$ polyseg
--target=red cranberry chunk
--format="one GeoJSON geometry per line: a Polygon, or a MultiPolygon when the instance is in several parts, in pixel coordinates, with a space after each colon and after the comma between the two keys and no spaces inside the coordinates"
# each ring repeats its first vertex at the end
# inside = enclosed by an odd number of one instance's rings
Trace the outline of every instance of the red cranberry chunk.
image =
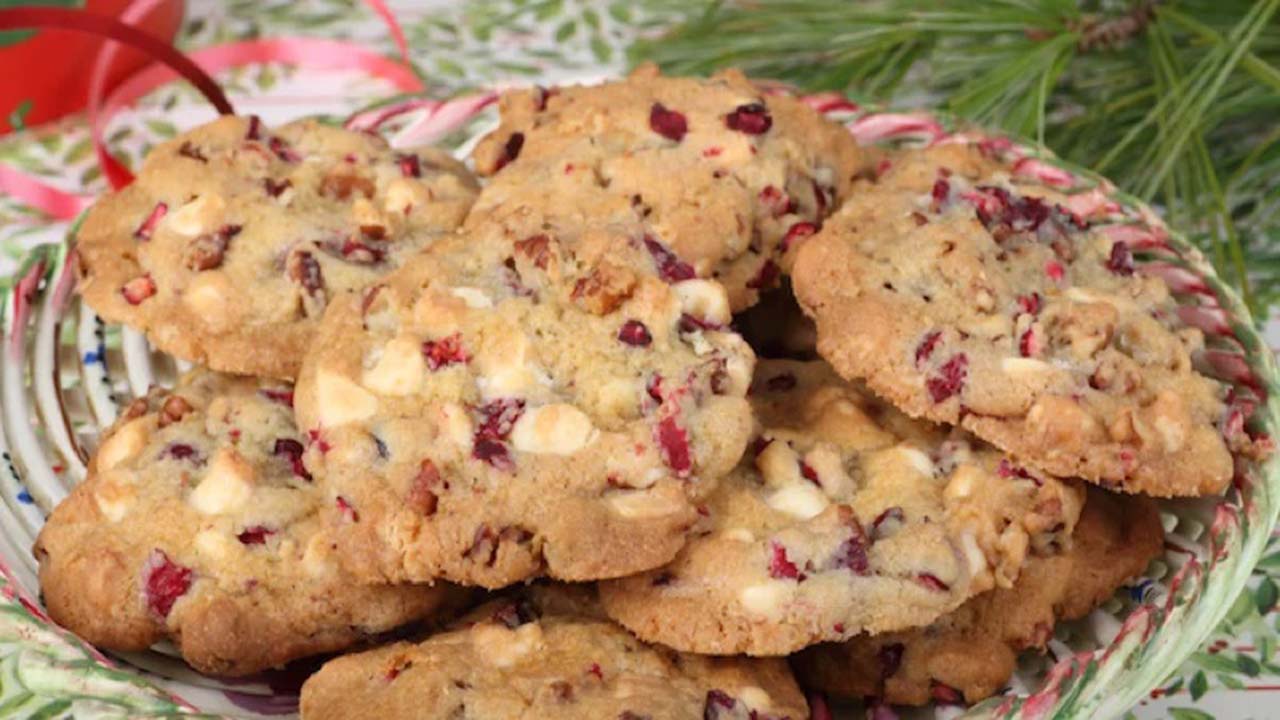
{"type": "Polygon", "coordinates": [[[304,252],[293,254],[289,269],[289,277],[303,288],[309,295],[316,296],[322,294],[325,287],[321,268],[317,260],[308,252],[304,252]]]}
{"type": "Polygon", "coordinates": [[[265,192],[273,198],[278,197],[286,190],[292,187],[291,181],[287,179],[281,181],[277,181],[269,177],[263,179],[262,183],[265,192]]]}
{"type": "MultiPolygon", "coordinates": [[[[346,261],[360,265],[372,265],[380,263],[385,259],[386,252],[384,248],[364,242],[353,237],[346,237],[340,249],[340,254],[346,261]]],[[[371,237],[375,237],[385,234],[385,229],[380,226],[362,226],[362,233],[367,229],[373,231],[364,233],[371,237]]]]}
{"type": "Polygon", "coordinates": [[[441,474],[435,464],[429,459],[425,459],[421,462],[419,471],[413,481],[406,501],[408,505],[426,516],[434,515],[438,507],[439,497],[436,491],[448,485],[442,482],[441,474]]]}
{"type": "Polygon", "coordinates": [[[703,720],[728,720],[730,713],[734,712],[738,705],[738,701],[720,689],[714,689],[707,692],[704,707],[703,720]]]}
{"type": "Polygon", "coordinates": [[[307,481],[311,481],[312,477],[306,469],[302,459],[304,448],[300,441],[289,438],[277,438],[272,449],[274,456],[286,459],[290,464],[291,470],[294,475],[307,481]]]}
{"type": "Polygon", "coordinates": [[[919,367],[930,358],[941,341],[942,331],[932,331],[927,333],[915,349],[914,357],[916,366],[919,367]]]}
{"type": "Polygon", "coordinates": [[[968,362],[967,356],[963,352],[952,356],[937,372],[938,373],[926,379],[926,388],[933,402],[940,403],[961,392],[965,384],[967,376],[968,362]]]}
{"type": "Polygon", "coordinates": [[[397,163],[403,176],[417,178],[421,177],[421,162],[418,156],[410,154],[397,156],[397,163]]]}
{"type": "Polygon", "coordinates": [[[462,345],[460,333],[455,333],[444,338],[437,340],[430,340],[423,343],[422,350],[429,370],[434,371],[447,366],[457,364],[466,364],[471,358],[462,345]]]}
{"type": "Polygon", "coordinates": [[[656,438],[664,461],[673,472],[679,477],[686,477],[691,472],[693,463],[687,432],[678,423],[674,416],[667,416],[658,423],[656,430],[656,438]]]}
{"type": "Polygon", "coordinates": [[[506,439],[515,423],[523,413],[525,402],[519,399],[511,398],[500,398],[487,403],[479,409],[483,420],[475,435],[496,439],[506,439]]]}
{"type": "Polygon", "coordinates": [[[258,115],[249,115],[249,122],[246,134],[246,140],[256,141],[260,139],[261,135],[261,128],[262,124],[258,115]]]}
{"type": "Polygon", "coordinates": [[[166,203],[162,202],[158,202],[151,211],[134,232],[133,235],[136,239],[144,241],[149,240],[153,233],[156,226],[160,220],[164,218],[168,211],[168,207],[166,203]]]}
{"type": "Polygon", "coordinates": [[[199,148],[189,141],[184,141],[181,145],[178,152],[179,155],[202,163],[208,163],[207,157],[201,152],[199,148]]]}
{"type": "Polygon", "coordinates": [[[934,575],[926,572],[917,574],[916,581],[928,589],[938,592],[946,592],[950,590],[949,586],[934,575]]]}
{"type": "Polygon", "coordinates": [[[799,242],[806,238],[815,234],[818,230],[818,226],[810,222],[800,222],[791,226],[786,233],[781,241],[780,246],[782,252],[785,253],[799,242]]]}
{"type": "Polygon", "coordinates": [[[147,299],[155,295],[157,290],[156,285],[148,273],[127,282],[121,289],[121,294],[130,305],[138,305],[147,299]]]}
{"type": "Polygon", "coordinates": [[[687,119],[682,113],[668,109],[660,103],[654,103],[651,108],[649,122],[651,130],[660,135],[676,142],[681,142],[687,131],[687,119]]]}
{"type": "Polygon", "coordinates": [[[652,337],[648,329],[641,321],[632,319],[626,321],[619,330],[618,335],[618,340],[627,345],[635,347],[645,347],[650,345],[652,341],[652,337]]]}
{"type": "Polygon", "coordinates": [[[258,545],[265,544],[267,537],[274,534],[276,532],[263,526],[253,526],[246,529],[237,535],[237,539],[243,544],[248,545],[258,545]]]}
{"type": "Polygon", "coordinates": [[[169,458],[181,461],[190,461],[196,464],[203,464],[203,459],[198,451],[190,445],[183,443],[172,443],[166,447],[162,454],[162,458],[169,458]]]}
{"type": "Polygon", "coordinates": [[[190,589],[192,583],[193,571],[189,568],[176,564],[159,548],[152,550],[146,562],[143,580],[145,591],[145,599],[150,610],[161,618],[167,617],[176,601],[190,589]]]}
{"type": "Polygon", "coordinates": [[[349,522],[359,522],[359,514],[355,509],[344,497],[338,496],[334,502],[345,520],[349,522]]]}
{"type": "Polygon", "coordinates": [[[277,137],[272,137],[268,142],[269,149],[281,160],[285,162],[293,163],[301,161],[302,157],[295,151],[283,140],[277,137]]]}
{"type": "Polygon", "coordinates": [[[765,133],[771,128],[772,119],[766,107],[761,103],[750,103],[739,106],[725,117],[725,124],[729,129],[751,135],[757,135],[765,133]]]}
{"type": "Polygon", "coordinates": [[[670,283],[692,279],[697,275],[692,266],[679,259],[669,248],[650,236],[645,236],[644,241],[646,247],[653,258],[661,278],[666,282],[670,283]]]}
{"type": "Polygon", "coordinates": [[[258,391],[265,398],[284,405],[288,407],[293,407],[293,391],[285,389],[277,389],[265,388],[258,391]]]}
{"type": "Polygon", "coordinates": [[[902,508],[898,506],[893,506],[882,511],[875,519],[872,524],[871,535],[873,539],[877,539],[881,536],[882,528],[885,533],[889,532],[905,521],[905,515],[902,508]]]}
{"type": "Polygon", "coordinates": [[[869,574],[870,569],[867,551],[870,544],[860,524],[854,519],[851,528],[851,535],[838,546],[833,560],[835,567],[850,569],[854,574],[864,576],[869,574]]]}
{"type": "Polygon", "coordinates": [[[1108,270],[1115,274],[1123,276],[1129,276],[1133,275],[1135,268],[1132,253],[1127,244],[1122,242],[1117,242],[1112,245],[1110,253],[1105,265],[1108,270]]]}
{"type": "Polygon", "coordinates": [[[1034,357],[1040,354],[1042,347],[1042,343],[1034,327],[1026,329],[1019,339],[1019,352],[1022,357],[1034,357]]]}
{"type": "Polygon", "coordinates": [[[933,209],[936,211],[946,200],[950,193],[950,184],[945,178],[938,178],[932,187],[931,196],[933,203],[933,209]]]}
{"type": "Polygon", "coordinates": [[[481,437],[475,440],[472,454],[475,459],[482,461],[503,472],[510,472],[514,471],[515,466],[506,445],[502,442],[494,439],[481,437]]]}
{"type": "Polygon", "coordinates": [[[500,170],[518,157],[523,147],[525,137],[523,133],[516,132],[509,137],[504,145],[503,152],[503,156],[496,162],[495,171],[500,170]]]}
{"type": "Polygon", "coordinates": [[[793,210],[792,203],[784,191],[773,185],[768,185],[758,193],[758,201],[769,213],[773,217],[780,217],[793,210]]]}
{"type": "Polygon", "coordinates": [[[941,705],[965,705],[962,693],[958,690],[935,680],[931,680],[931,695],[935,702],[941,705]]]}
{"type": "Polygon", "coordinates": [[[803,578],[796,565],[788,559],[786,548],[776,542],[771,542],[770,547],[771,554],[769,568],[770,577],[777,579],[792,579],[799,580],[803,578]]]}
{"type": "Polygon", "coordinates": [[[1022,295],[1017,297],[1017,302],[1021,311],[1033,315],[1038,315],[1042,308],[1042,299],[1039,293],[1034,292],[1029,295],[1022,295]]]}

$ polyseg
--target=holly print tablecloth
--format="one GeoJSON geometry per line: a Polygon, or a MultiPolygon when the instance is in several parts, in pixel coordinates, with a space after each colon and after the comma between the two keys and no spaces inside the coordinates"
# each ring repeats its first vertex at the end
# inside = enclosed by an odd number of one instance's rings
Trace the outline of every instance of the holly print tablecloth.
{"type": "MultiPolygon", "coordinates": [[[[592,80],[626,69],[625,48],[633,38],[660,30],[693,10],[694,3],[677,0],[505,0],[489,2],[403,2],[389,3],[404,30],[414,63],[427,80],[429,93],[444,97],[481,86],[592,80]]],[[[1280,617],[1275,611],[1280,590],[1280,541],[1274,537],[1248,588],[1236,601],[1217,634],[1130,715],[1139,718],[1280,718],[1280,663],[1275,656],[1280,617]]],[[[167,696],[128,675],[100,668],[91,649],[46,624],[35,608],[5,583],[0,601],[0,717],[136,716],[180,711],[167,696]],[[112,703],[72,697],[113,697],[112,703]]],[[[346,39],[390,55],[396,50],[385,25],[359,0],[262,1],[258,0],[190,0],[178,43],[187,50],[254,37],[303,36],[346,39]]],[[[256,113],[272,124],[305,114],[341,116],[395,92],[389,84],[356,71],[316,71],[267,63],[218,75],[240,113],[256,113]]],[[[83,116],[0,137],[0,161],[69,192],[94,193],[105,191],[83,116]]],[[[112,149],[134,167],[151,146],[213,116],[208,104],[186,85],[173,83],[149,95],[137,108],[115,115],[104,133],[112,149]]],[[[22,256],[37,243],[63,243],[68,227],[0,191],[0,277],[10,277],[22,256]]]]}

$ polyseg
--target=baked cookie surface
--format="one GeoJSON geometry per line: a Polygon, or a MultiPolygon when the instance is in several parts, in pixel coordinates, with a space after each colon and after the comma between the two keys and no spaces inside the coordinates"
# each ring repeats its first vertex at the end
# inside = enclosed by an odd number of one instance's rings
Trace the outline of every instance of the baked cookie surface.
{"type": "Polygon", "coordinates": [[[471,720],[506,720],[543,718],[633,720],[802,720],[808,717],[808,707],[785,662],[773,659],[721,659],[685,655],[641,642],[603,617],[590,599],[590,590],[534,587],[477,609],[454,629],[431,637],[419,644],[401,643],[332,660],[306,682],[302,690],[301,711],[304,720],[368,717],[396,720],[412,718],[467,718],[471,720]]]}
{"type": "Polygon", "coordinates": [[[859,636],[844,643],[819,645],[805,650],[792,661],[808,687],[850,699],[877,698],[889,704],[922,705],[934,700],[976,702],[997,693],[1012,677],[1019,651],[1044,648],[1057,621],[1081,618],[1112,596],[1119,586],[1144,572],[1151,560],[1163,552],[1163,531],[1155,503],[1144,497],[1115,495],[1091,488],[1068,549],[1057,555],[1031,558],[1013,588],[1001,588],[977,597],[925,628],[874,636],[859,636]]]}
{"type": "Polygon", "coordinates": [[[823,362],[760,361],[750,398],[761,426],[751,452],[709,499],[706,533],[693,538],[670,565],[647,573],[601,583],[602,604],[609,615],[645,640],[686,651],[714,654],[782,655],[822,641],[925,625],[991,587],[1008,587],[1016,580],[1028,555],[1056,553],[1075,523],[1083,496],[1082,488],[1026,472],[968,436],[910,419],[840,379],[823,362]]]}
{"type": "Polygon", "coordinates": [[[647,65],[625,79],[600,85],[512,91],[501,98],[501,125],[479,144],[473,154],[479,174],[494,176],[469,222],[499,222],[524,235],[582,222],[584,217],[618,228],[646,247],[636,262],[656,266],[669,275],[717,278],[725,285],[735,312],[753,304],[759,291],[772,287],[795,253],[790,248],[813,233],[846,194],[863,156],[849,132],[789,95],[765,92],[734,70],[705,79],[664,77],[647,65]]]}
{"type": "Polygon", "coordinates": [[[1131,247],[1094,228],[1090,219],[1070,210],[1073,203],[1050,188],[1018,179],[975,146],[956,144],[898,154],[886,175],[855,192],[840,212],[800,249],[792,276],[798,299],[817,323],[819,353],[845,377],[865,379],[870,388],[913,416],[960,425],[1030,465],[1059,476],[1081,477],[1115,489],[1161,496],[1196,495],[1222,491],[1232,476],[1232,459],[1223,435],[1227,387],[1197,371],[1192,358],[1204,347],[1203,333],[1179,320],[1177,305],[1164,281],[1135,266],[1131,247]]]}
{"type": "Polygon", "coordinates": [[[302,120],[270,130],[254,117],[225,117],[187,132],[150,152],[132,185],[99,201],[77,234],[84,297],[104,319],[137,327],[161,350],[222,371],[293,379],[327,301],[377,279],[462,222],[478,190],[473,178],[461,164],[437,150],[396,153],[379,137],[302,120]]]}
{"type": "Polygon", "coordinates": [[[298,384],[297,419],[313,440],[310,450],[318,481],[347,508],[334,520],[339,549],[352,570],[371,580],[425,580],[439,576],[464,584],[498,587],[546,573],[562,580],[584,580],[620,576],[662,565],[674,556],[697,517],[696,505],[737,462],[751,433],[747,391],[755,356],[737,334],[724,330],[730,317],[723,287],[711,280],[691,279],[670,283],[652,274],[619,273],[615,283],[595,283],[608,259],[589,263],[552,237],[512,242],[494,225],[443,239],[367,293],[336,300],[325,317],[298,384]]]}
{"type": "Polygon", "coordinates": [[[35,544],[44,599],[51,618],[97,646],[118,650],[142,650],[167,636],[198,671],[221,675],[242,675],[281,665],[298,657],[339,650],[426,615],[440,603],[444,587],[360,585],[340,569],[316,512],[324,499],[302,464],[303,442],[293,425],[289,386],[196,370],[171,391],[157,391],[136,401],[105,437],[91,463],[89,475],[53,512],[35,544]]]}

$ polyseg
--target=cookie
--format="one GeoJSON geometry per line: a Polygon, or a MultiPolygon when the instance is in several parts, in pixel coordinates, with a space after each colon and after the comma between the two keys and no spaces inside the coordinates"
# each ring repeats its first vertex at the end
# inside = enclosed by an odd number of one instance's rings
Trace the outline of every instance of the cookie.
{"type": "Polygon", "coordinates": [[[368,580],[423,581],[436,577],[492,589],[543,574],[574,581],[620,576],[662,565],[674,556],[697,516],[696,504],[739,459],[750,435],[750,411],[745,397],[755,357],[739,336],[725,329],[730,317],[724,289],[712,280],[690,279],[672,283],[611,264],[607,254],[589,263],[551,235],[513,242],[495,225],[441,240],[364,295],[340,298],[330,306],[298,383],[297,418],[312,439],[310,450],[318,480],[345,510],[333,519],[339,549],[351,570],[368,580]]]}
{"type": "Polygon", "coordinates": [[[331,298],[367,285],[461,223],[477,192],[475,181],[460,163],[436,150],[395,153],[380,137],[303,120],[270,130],[254,117],[225,117],[187,132],[151,151],[132,185],[97,202],[77,234],[84,298],[104,319],[140,328],[158,349],[221,371],[293,379],[321,314],[331,298]]]}
{"type": "Polygon", "coordinates": [[[361,585],[341,571],[316,511],[324,500],[302,463],[303,441],[293,426],[289,386],[196,370],[171,391],[156,390],[135,402],[104,438],[92,460],[87,478],[55,509],[34,546],[44,600],[52,619],[98,647],[122,651],[141,650],[170,637],[188,662],[203,673],[234,676],[279,666],[298,657],[339,650],[428,614],[441,602],[442,587],[361,585]]]}
{"type": "Polygon", "coordinates": [[[685,655],[643,643],[601,616],[586,589],[536,586],[478,609],[453,630],[433,636],[420,644],[402,643],[332,660],[305,683],[300,701],[303,720],[372,717],[393,720],[413,718],[467,718],[475,720],[508,720],[516,718],[655,720],[802,720],[809,717],[807,705],[784,661],[775,659],[713,658],[685,655]]]}
{"type": "Polygon", "coordinates": [[[875,185],[862,188],[799,252],[792,279],[800,303],[817,322],[819,353],[845,377],[864,379],[871,389],[914,416],[960,425],[1032,466],[1061,477],[1082,477],[1114,489],[1163,496],[1199,495],[1223,491],[1232,477],[1232,458],[1224,439],[1226,386],[1198,372],[1192,358],[1204,347],[1203,333],[1179,320],[1178,307],[1166,283],[1135,266],[1132,248],[1095,227],[1095,221],[1071,211],[1072,202],[1052,189],[1014,176],[975,146],[957,144],[901,153],[875,185]]]}
{"type": "Polygon", "coordinates": [[[655,571],[600,584],[606,613],[642,638],[684,651],[712,654],[784,655],[814,643],[925,625],[991,587],[1010,587],[1028,556],[1057,553],[1074,526],[1084,494],[1080,487],[1033,474],[1006,461],[1001,454],[965,435],[909,418],[839,378],[822,362],[760,361],[751,397],[760,427],[751,452],[708,500],[709,521],[670,564],[655,571]]]}
{"type": "Polygon", "coordinates": [[[844,643],[814,646],[792,660],[807,686],[850,699],[876,698],[891,704],[922,705],[934,700],[971,704],[996,693],[1007,684],[1015,669],[1018,652],[1030,649],[1042,650],[1052,636],[1055,622],[1082,618],[1110,597],[1120,585],[1144,572],[1149,563],[1163,552],[1163,532],[1155,503],[1144,497],[1113,495],[1095,488],[1090,490],[1069,548],[1057,555],[1031,558],[1013,587],[983,594],[926,628],[874,636],[860,636],[844,643]]]}
{"type": "Polygon", "coordinates": [[[625,79],[594,86],[519,90],[506,93],[500,101],[501,125],[479,143],[473,154],[478,173],[493,176],[469,222],[501,222],[525,236],[580,223],[585,215],[622,229],[649,250],[642,262],[679,277],[717,278],[726,286],[734,311],[750,306],[760,291],[773,286],[792,259],[791,247],[815,231],[846,194],[864,159],[850,133],[790,95],[764,91],[734,70],[708,78],[664,78],[649,64],[625,79]]]}

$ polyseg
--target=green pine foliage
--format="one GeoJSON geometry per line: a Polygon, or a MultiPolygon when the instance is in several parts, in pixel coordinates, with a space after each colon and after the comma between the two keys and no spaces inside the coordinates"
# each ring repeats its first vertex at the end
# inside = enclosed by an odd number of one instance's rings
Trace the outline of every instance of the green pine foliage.
{"type": "Polygon", "coordinates": [[[754,75],[784,79],[811,90],[837,90],[903,107],[934,105],[968,119],[1038,141],[1070,160],[1105,173],[1124,189],[1159,206],[1174,225],[1196,239],[1224,276],[1234,281],[1260,318],[1280,299],[1280,29],[1280,0],[744,0],[705,3],[670,33],[635,45],[632,60],[654,60],[670,72],[703,73],[735,65],[754,75]]]}

